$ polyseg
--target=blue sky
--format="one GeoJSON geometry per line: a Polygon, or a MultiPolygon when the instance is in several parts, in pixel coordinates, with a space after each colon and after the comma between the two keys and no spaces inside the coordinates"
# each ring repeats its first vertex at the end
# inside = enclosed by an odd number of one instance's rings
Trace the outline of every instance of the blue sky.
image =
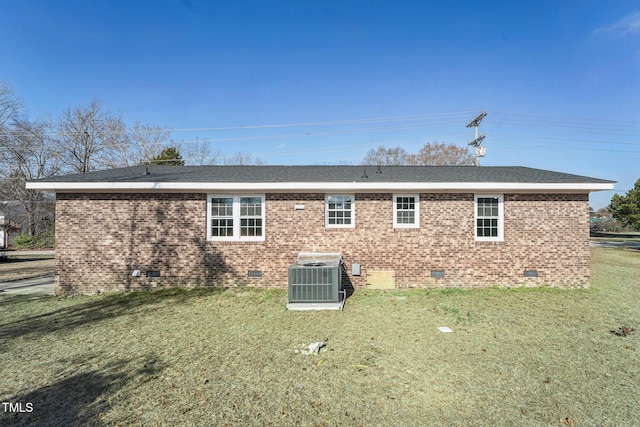
{"type": "MultiPolygon", "coordinates": [[[[211,1],[189,0],[126,1],[3,1],[0,10],[0,81],[8,83],[22,100],[31,118],[59,115],[66,108],[87,105],[95,98],[102,101],[105,110],[122,116],[127,123],[139,122],[175,129],[171,137],[177,140],[206,140],[224,156],[240,151],[253,153],[269,164],[303,164],[360,163],[369,148],[399,146],[413,152],[426,142],[443,141],[465,146],[474,133],[464,125],[484,109],[489,113],[480,126],[487,152],[482,165],[522,165],[617,180],[616,192],[625,193],[640,175],[640,4],[636,1],[439,1],[211,1]]],[[[592,193],[591,203],[596,209],[607,204],[613,192],[592,193]]]]}

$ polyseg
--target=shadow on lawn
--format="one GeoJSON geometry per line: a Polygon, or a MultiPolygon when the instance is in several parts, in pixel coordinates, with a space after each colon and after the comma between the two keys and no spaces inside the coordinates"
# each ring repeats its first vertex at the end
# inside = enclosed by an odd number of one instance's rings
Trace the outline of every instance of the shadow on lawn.
{"type": "MultiPolygon", "coordinates": [[[[147,380],[156,376],[165,367],[158,363],[154,354],[146,357],[121,361],[106,365],[99,369],[78,373],[60,380],[52,384],[38,387],[32,391],[12,396],[5,400],[9,404],[13,404],[13,410],[6,411],[9,407],[0,410],[0,425],[22,425],[26,426],[39,425],[100,425],[104,424],[101,419],[104,413],[110,409],[110,401],[109,396],[113,396],[119,389],[142,376],[147,380]]],[[[38,378],[33,380],[38,383],[38,378]]]]}
{"type": "MultiPolygon", "coordinates": [[[[219,288],[199,288],[188,290],[177,288],[155,291],[139,291],[122,294],[113,294],[83,298],[83,302],[39,314],[24,317],[15,321],[0,324],[0,340],[4,346],[9,345],[9,339],[30,335],[39,336],[62,330],[67,331],[71,329],[89,325],[124,315],[138,314],[143,311],[154,310],[160,306],[183,303],[193,298],[222,293],[225,289],[219,288]]],[[[0,299],[0,303],[4,310],[11,310],[11,304],[30,304],[25,298],[15,297],[10,297],[5,299],[0,299]]]]}

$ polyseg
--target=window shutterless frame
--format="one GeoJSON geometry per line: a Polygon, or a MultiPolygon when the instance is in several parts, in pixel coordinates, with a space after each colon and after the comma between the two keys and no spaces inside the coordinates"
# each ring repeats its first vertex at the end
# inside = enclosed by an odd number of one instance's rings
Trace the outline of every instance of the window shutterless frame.
{"type": "Polygon", "coordinates": [[[476,194],[474,206],[475,213],[474,218],[475,222],[474,231],[476,241],[504,241],[504,199],[503,195],[476,194]]]}
{"type": "Polygon", "coordinates": [[[265,195],[251,195],[209,194],[207,198],[207,240],[212,241],[263,241],[265,237],[265,195]]]}
{"type": "Polygon", "coordinates": [[[419,207],[419,196],[414,194],[398,194],[393,196],[393,228],[420,228],[419,207]]]}
{"type": "Polygon", "coordinates": [[[353,195],[335,194],[337,195],[325,195],[325,228],[355,228],[355,196],[353,195]]]}

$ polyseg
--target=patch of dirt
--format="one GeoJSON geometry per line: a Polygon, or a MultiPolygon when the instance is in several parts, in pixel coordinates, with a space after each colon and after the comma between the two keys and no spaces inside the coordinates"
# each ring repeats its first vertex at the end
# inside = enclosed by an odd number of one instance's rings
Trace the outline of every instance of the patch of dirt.
{"type": "Polygon", "coordinates": [[[53,258],[10,258],[9,262],[4,262],[0,263],[0,282],[17,280],[46,275],[54,273],[55,259],[53,258]]]}

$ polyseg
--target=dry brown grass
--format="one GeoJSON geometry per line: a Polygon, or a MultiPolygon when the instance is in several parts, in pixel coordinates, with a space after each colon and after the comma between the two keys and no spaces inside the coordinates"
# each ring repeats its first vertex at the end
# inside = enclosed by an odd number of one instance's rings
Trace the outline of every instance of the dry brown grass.
{"type": "Polygon", "coordinates": [[[622,338],[610,332],[623,324],[640,330],[640,253],[600,249],[594,251],[593,283],[590,290],[516,289],[375,292],[358,290],[348,301],[343,312],[287,312],[285,291],[176,290],[68,298],[0,297],[0,344],[3,350],[0,402],[33,402],[34,412],[15,415],[0,413],[0,422],[51,425],[272,425],[333,426],[356,425],[530,426],[549,425],[604,426],[640,425],[640,332],[622,338]],[[327,344],[317,355],[304,356],[296,350],[317,340],[327,344]],[[439,333],[437,326],[450,326],[454,333],[439,333]]]}

